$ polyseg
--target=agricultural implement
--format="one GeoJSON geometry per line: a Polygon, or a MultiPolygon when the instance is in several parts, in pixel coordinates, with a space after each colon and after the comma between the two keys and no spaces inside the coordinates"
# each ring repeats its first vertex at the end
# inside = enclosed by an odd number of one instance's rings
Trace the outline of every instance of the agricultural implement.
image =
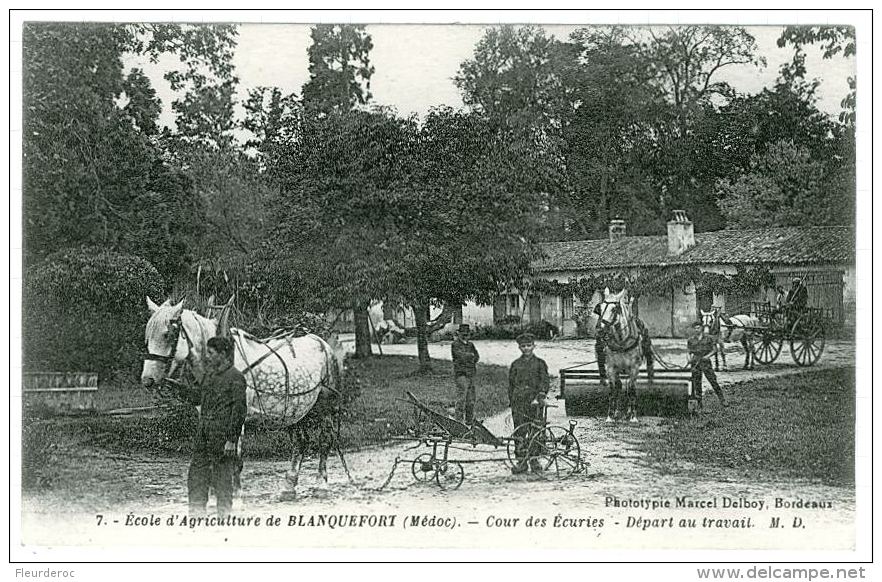
{"type": "Polygon", "coordinates": [[[826,329],[830,326],[831,310],[807,307],[803,308],[774,308],[768,303],[752,303],[751,315],[760,320],[760,326],[748,328],[754,338],[752,348],[755,360],[762,364],[772,364],[781,353],[784,342],[788,342],[793,361],[799,366],[810,366],[816,363],[824,350],[826,338],[826,329]]]}
{"type": "MultiPolygon", "coordinates": [[[[671,368],[654,369],[652,380],[648,377],[645,369],[641,369],[637,384],[638,410],[643,414],[654,414],[659,416],[676,415],[691,411],[697,406],[697,400],[694,395],[691,379],[691,370],[671,368]]],[[[565,402],[567,416],[602,416],[608,413],[609,390],[605,381],[594,363],[584,363],[560,369],[560,393],[565,402]]],[[[627,377],[621,377],[622,382],[627,382],[627,377]]]]}
{"type": "Polygon", "coordinates": [[[409,465],[414,479],[419,482],[435,482],[441,489],[452,490],[461,486],[465,477],[465,465],[488,462],[503,462],[511,467],[528,466],[536,473],[546,477],[564,478],[583,471],[588,464],[583,456],[580,444],[574,433],[576,422],[571,420],[568,428],[549,425],[544,414],[546,405],[540,418],[516,427],[510,437],[497,437],[478,420],[468,425],[430,408],[410,392],[406,392],[407,399],[403,400],[417,411],[417,444],[408,451],[423,446],[427,450],[413,458],[397,457],[386,483],[390,481],[398,465],[409,465]],[[459,452],[462,457],[452,458],[453,451],[459,452]],[[423,431],[423,424],[429,424],[428,430],[423,431]],[[504,447],[506,456],[500,454],[504,447]]]}

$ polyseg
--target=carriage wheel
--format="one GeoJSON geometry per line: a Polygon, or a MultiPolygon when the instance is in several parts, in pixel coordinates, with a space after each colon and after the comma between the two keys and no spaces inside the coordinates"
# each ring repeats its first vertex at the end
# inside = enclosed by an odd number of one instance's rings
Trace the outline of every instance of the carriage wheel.
{"type": "Polygon", "coordinates": [[[825,331],[823,326],[820,322],[814,321],[800,322],[794,326],[794,334],[790,341],[790,346],[791,354],[795,363],[800,366],[810,366],[817,362],[821,355],[825,346],[825,331]]]}
{"type": "Polygon", "coordinates": [[[755,360],[762,364],[771,364],[777,359],[781,351],[783,343],[782,338],[767,332],[763,332],[759,337],[755,337],[752,347],[755,360]]]}
{"type": "Polygon", "coordinates": [[[427,482],[435,478],[436,474],[436,466],[434,456],[430,453],[423,453],[414,460],[411,465],[411,470],[415,479],[420,482],[427,482]]]}
{"type": "Polygon", "coordinates": [[[516,449],[519,443],[524,443],[529,440],[534,433],[540,430],[530,422],[522,424],[515,428],[507,442],[507,455],[509,464],[514,468],[518,463],[516,453],[516,449]]]}
{"type": "Polygon", "coordinates": [[[529,465],[533,468],[538,465],[544,474],[549,476],[566,477],[582,469],[582,463],[580,447],[578,440],[564,428],[556,426],[550,426],[539,431],[531,438],[528,450],[529,465]]]}
{"type": "Polygon", "coordinates": [[[454,490],[460,487],[464,479],[464,469],[461,463],[454,461],[438,462],[435,478],[438,485],[441,489],[448,490],[454,490]]]}

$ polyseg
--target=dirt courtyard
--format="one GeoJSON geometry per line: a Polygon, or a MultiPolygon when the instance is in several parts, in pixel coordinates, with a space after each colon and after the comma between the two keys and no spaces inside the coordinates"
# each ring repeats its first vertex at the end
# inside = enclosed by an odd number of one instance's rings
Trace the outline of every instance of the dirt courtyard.
{"type": "MultiPolygon", "coordinates": [[[[319,481],[315,459],[305,462],[296,493],[287,490],[284,478],[287,462],[246,461],[241,495],[234,509],[241,514],[282,517],[363,514],[396,516],[396,525],[385,530],[301,526],[298,521],[277,536],[234,528],[142,528],[125,526],[128,515],[155,515],[163,519],[186,514],[187,458],[150,458],[138,455],[109,457],[100,450],[83,450],[75,469],[79,485],[75,493],[50,490],[24,496],[22,525],[28,544],[104,544],[167,545],[209,542],[221,538],[238,545],[344,546],[351,544],[403,547],[475,547],[512,546],[560,548],[732,548],[849,549],[855,546],[855,490],[802,480],[756,481],[734,471],[684,464],[674,467],[650,462],[638,445],[647,435],[664,430],[665,419],[643,416],[638,423],[607,423],[601,418],[577,418],[576,434],[590,464],[584,472],[563,480],[512,474],[503,460],[476,463],[468,461],[505,458],[505,449],[463,447],[451,452],[464,462],[465,480],[459,490],[443,491],[434,484],[414,481],[409,463],[400,464],[389,479],[395,459],[412,459],[427,450],[413,439],[346,453],[351,482],[338,459],[330,459],[328,486],[319,481]],[[413,516],[443,520],[443,525],[418,525],[413,516]],[[541,533],[526,525],[528,519],[544,520],[541,533]],[[99,514],[111,521],[97,526],[99,514]]],[[[539,342],[536,353],[547,361],[554,376],[562,366],[594,360],[588,341],[539,342]]],[[[776,365],[719,373],[723,389],[738,381],[798,372],[785,350],[776,365]]],[[[478,341],[482,362],[508,365],[518,354],[515,342],[478,341]]],[[[853,364],[849,343],[829,342],[817,368],[853,364]]],[[[511,415],[506,411],[484,421],[488,429],[499,437],[511,434],[511,415]]],[[[661,340],[657,347],[667,361],[683,363],[682,341],[661,340]]],[[[706,414],[725,422],[737,419],[737,407],[723,410],[709,397],[706,414]]],[[[565,426],[568,422],[561,402],[549,411],[550,423],[565,426]]],[[[384,354],[415,354],[415,345],[383,345],[384,354]]],[[[450,359],[449,342],[429,346],[432,357],[450,359]]],[[[729,355],[730,369],[741,365],[743,354],[729,355]]]]}

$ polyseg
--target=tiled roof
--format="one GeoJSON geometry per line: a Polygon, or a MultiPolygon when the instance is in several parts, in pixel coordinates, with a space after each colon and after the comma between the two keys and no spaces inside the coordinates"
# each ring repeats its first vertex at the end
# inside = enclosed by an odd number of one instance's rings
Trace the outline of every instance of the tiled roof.
{"type": "Polygon", "coordinates": [[[802,264],[835,263],[855,264],[854,228],[849,227],[783,227],[751,230],[726,230],[694,234],[696,245],[678,256],[667,256],[667,236],[626,236],[613,242],[607,239],[541,243],[541,247],[546,255],[545,259],[537,261],[534,266],[539,272],[558,271],[574,271],[626,267],[697,264],[802,264]]]}

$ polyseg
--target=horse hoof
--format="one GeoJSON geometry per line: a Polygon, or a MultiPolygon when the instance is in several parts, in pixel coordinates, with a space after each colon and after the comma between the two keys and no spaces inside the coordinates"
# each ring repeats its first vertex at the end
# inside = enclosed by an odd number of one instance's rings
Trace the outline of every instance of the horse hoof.
{"type": "Polygon", "coordinates": [[[606,418],[606,422],[608,423],[612,423],[613,422],[613,418],[611,416],[607,416],[606,418]]]}
{"type": "Polygon", "coordinates": [[[636,416],[632,416],[630,419],[630,422],[633,423],[637,423],[638,421],[637,417],[636,416]]]}
{"type": "Polygon", "coordinates": [[[293,490],[297,487],[299,480],[299,475],[298,475],[289,471],[286,474],[286,481],[291,490],[293,490]]]}

